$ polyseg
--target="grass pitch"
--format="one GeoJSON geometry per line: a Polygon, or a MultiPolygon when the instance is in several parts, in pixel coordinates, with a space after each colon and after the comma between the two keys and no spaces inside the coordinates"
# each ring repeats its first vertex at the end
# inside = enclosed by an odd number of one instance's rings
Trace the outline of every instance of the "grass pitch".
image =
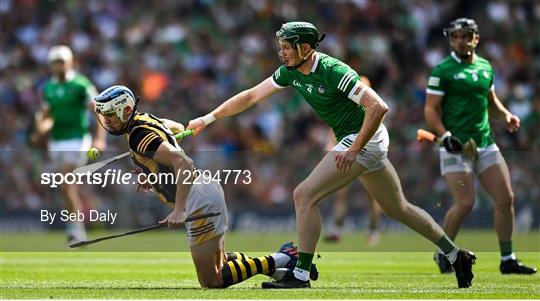
{"type": "MultiPolygon", "coordinates": [[[[342,246],[321,244],[321,249],[330,249],[319,254],[323,257],[316,261],[320,271],[319,281],[312,282],[312,289],[290,290],[262,290],[259,283],[270,279],[265,276],[256,276],[242,283],[224,290],[200,289],[189,252],[96,252],[90,247],[77,251],[47,252],[1,252],[1,299],[97,298],[116,299],[136,298],[153,299],[206,299],[210,298],[221,299],[384,299],[424,298],[435,299],[441,298],[454,299],[540,299],[540,275],[525,276],[501,275],[498,270],[499,256],[497,252],[482,251],[477,253],[476,276],[470,289],[458,289],[454,275],[440,275],[433,261],[431,251],[413,252],[403,251],[399,252],[371,251],[359,245],[363,252],[337,252],[332,250],[352,248],[346,244],[357,240],[362,234],[346,235],[342,246]]],[[[521,236],[516,248],[528,252],[518,252],[519,258],[528,264],[540,266],[539,239],[538,233],[521,236]]],[[[232,251],[245,251],[252,256],[264,255],[271,252],[247,252],[248,249],[235,248],[244,240],[245,235],[238,233],[228,234],[228,249],[232,251]]],[[[294,237],[294,233],[284,234],[259,234],[269,242],[267,248],[273,252],[286,237],[294,237]]],[[[465,232],[459,235],[472,241],[496,240],[493,231],[481,232],[465,232]]],[[[392,243],[394,233],[383,233],[380,248],[392,243]]],[[[56,241],[62,234],[41,234],[43,240],[56,241]]],[[[137,245],[147,239],[152,242],[159,234],[138,237],[137,245]]],[[[408,237],[414,244],[416,235],[408,232],[399,235],[402,239],[408,237]]],[[[16,238],[3,236],[3,251],[6,246],[5,242],[16,238]]],[[[23,239],[26,234],[17,234],[17,239],[23,239]]],[[[123,241],[126,245],[132,243],[128,239],[123,241]]],[[[466,246],[474,250],[474,246],[466,246]]]]}

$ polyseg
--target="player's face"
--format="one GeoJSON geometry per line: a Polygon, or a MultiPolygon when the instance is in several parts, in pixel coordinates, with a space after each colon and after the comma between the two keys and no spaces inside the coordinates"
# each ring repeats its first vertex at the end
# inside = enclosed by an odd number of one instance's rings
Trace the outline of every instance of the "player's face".
{"type": "Polygon", "coordinates": [[[291,43],[287,41],[282,40],[278,40],[278,55],[283,64],[287,67],[291,67],[296,66],[297,54],[291,43]]]}
{"type": "Polygon", "coordinates": [[[50,66],[51,70],[51,72],[55,75],[60,75],[65,74],[68,70],[68,63],[62,60],[54,60],[56,61],[51,62],[50,66]]]}
{"type": "Polygon", "coordinates": [[[97,113],[97,115],[101,124],[105,127],[105,129],[112,132],[119,131],[123,128],[123,124],[120,119],[115,112],[111,112],[105,114],[101,113],[97,113]]]}
{"type": "Polygon", "coordinates": [[[461,30],[456,30],[450,34],[450,43],[451,47],[456,54],[461,58],[467,58],[471,56],[474,52],[474,51],[479,41],[479,35],[469,31],[461,30]]]}

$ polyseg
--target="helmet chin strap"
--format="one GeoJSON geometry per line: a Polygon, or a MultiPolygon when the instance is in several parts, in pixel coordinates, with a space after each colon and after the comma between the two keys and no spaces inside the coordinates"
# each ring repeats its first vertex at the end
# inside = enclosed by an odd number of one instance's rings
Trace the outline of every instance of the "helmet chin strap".
{"type": "Polygon", "coordinates": [[[285,67],[289,70],[293,70],[298,68],[304,64],[314,52],[315,50],[316,49],[312,49],[304,56],[302,56],[301,53],[300,45],[297,45],[298,56],[302,61],[298,64],[294,66],[287,66],[285,67]]]}
{"type": "Polygon", "coordinates": [[[296,49],[298,53],[298,57],[302,60],[300,63],[295,66],[287,66],[285,67],[289,70],[294,70],[298,68],[304,64],[311,56],[314,53],[315,49],[319,44],[326,36],[325,34],[322,34],[315,46],[315,48],[313,48],[304,56],[301,55],[302,52],[301,51],[300,44],[296,44],[296,49]]]}

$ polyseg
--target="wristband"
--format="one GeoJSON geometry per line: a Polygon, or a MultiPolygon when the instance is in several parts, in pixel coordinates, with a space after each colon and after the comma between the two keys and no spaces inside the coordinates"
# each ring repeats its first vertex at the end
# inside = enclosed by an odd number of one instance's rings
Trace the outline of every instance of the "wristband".
{"type": "Polygon", "coordinates": [[[202,119],[206,126],[207,126],[216,120],[215,116],[211,113],[208,114],[202,117],[202,119]]]}

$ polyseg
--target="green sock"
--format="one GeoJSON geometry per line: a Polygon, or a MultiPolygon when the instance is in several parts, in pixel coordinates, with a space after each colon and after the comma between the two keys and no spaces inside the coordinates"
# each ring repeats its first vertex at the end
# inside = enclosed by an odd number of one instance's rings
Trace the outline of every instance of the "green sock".
{"type": "Polygon", "coordinates": [[[301,269],[306,271],[310,271],[312,260],[314,256],[314,254],[308,253],[299,252],[299,257],[295,266],[301,269]]]}
{"type": "Polygon", "coordinates": [[[454,250],[456,248],[457,248],[455,244],[450,239],[445,233],[435,244],[445,253],[443,254],[447,254],[454,250]]]}
{"type": "Polygon", "coordinates": [[[507,242],[499,242],[501,256],[507,256],[512,254],[513,252],[512,240],[507,242]]]}

